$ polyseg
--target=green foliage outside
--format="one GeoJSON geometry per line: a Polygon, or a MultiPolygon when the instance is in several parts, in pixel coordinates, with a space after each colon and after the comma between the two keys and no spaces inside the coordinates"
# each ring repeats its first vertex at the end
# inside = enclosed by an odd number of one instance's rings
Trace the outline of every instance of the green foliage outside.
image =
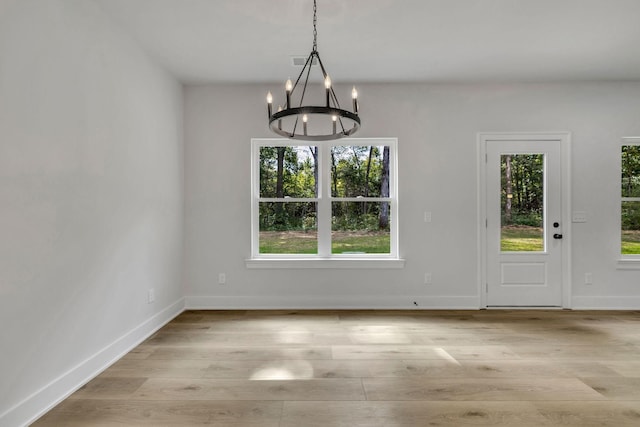
{"type": "Polygon", "coordinates": [[[501,251],[542,251],[544,248],[542,227],[543,223],[543,190],[544,156],[540,154],[513,154],[501,156],[501,213],[502,217],[501,246],[501,251]]]}
{"type": "Polygon", "coordinates": [[[629,145],[621,147],[621,164],[622,168],[621,175],[621,193],[622,197],[640,197],[640,145],[629,145]]]}
{"type": "MultiPolygon", "coordinates": [[[[260,198],[316,198],[315,164],[313,158],[312,147],[260,147],[260,198]],[[300,150],[307,149],[306,153],[300,150]]],[[[306,203],[291,203],[267,202],[260,204],[260,210],[259,221],[261,230],[274,231],[298,230],[303,231],[315,228],[316,220],[316,204],[312,202],[306,203]]]]}
{"type": "Polygon", "coordinates": [[[622,197],[621,214],[621,224],[622,242],[621,253],[625,255],[636,254],[640,254],[640,202],[624,199],[640,197],[640,146],[636,145],[622,146],[621,153],[621,193],[622,197]]]}
{"type": "MultiPolygon", "coordinates": [[[[284,147],[261,147],[259,171],[260,197],[274,200],[259,202],[260,253],[289,253],[308,254],[317,253],[317,238],[308,238],[317,232],[317,201],[304,202],[299,200],[291,201],[287,199],[314,199],[318,197],[319,174],[317,168],[318,146],[289,146],[284,147]]],[[[375,146],[336,146],[331,149],[329,186],[332,198],[357,198],[363,201],[332,201],[331,224],[333,253],[354,252],[377,253],[390,253],[390,210],[388,202],[366,201],[373,197],[389,197],[389,147],[375,146]]]]}
{"type": "MultiPolygon", "coordinates": [[[[331,195],[335,198],[346,198],[389,197],[388,173],[388,148],[373,146],[336,146],[331,149],[331,195]]],[[[332,206],[332,231],[345,231],[364,230],[372,232],[383,230],[389,231],[388,216],[388,203],[370,202],[334,202],[332,206]]]]}
{"type": "Polygon", "coordinates": [[[542,227],[542,222],[544,187],[543,175],[544,171],[544,156],[540,154],[514,154],[510,155],[501,155],[501,202],[502,226],[521,226],[542,227]]]}

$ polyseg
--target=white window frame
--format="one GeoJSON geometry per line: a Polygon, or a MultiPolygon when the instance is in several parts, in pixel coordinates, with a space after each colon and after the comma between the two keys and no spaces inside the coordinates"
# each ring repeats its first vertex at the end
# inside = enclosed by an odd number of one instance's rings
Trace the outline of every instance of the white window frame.
{"type": "MultiPolygon", "coordinates": [[[[640,270],[640,255],[634,254],[622,254],[622,202],[640,202],[640,197],[623,197],[621,193],[620,182],[618,182],[618,186],[620,197],[618,216],[618,246],[619,256],[617,268],[620,269],[627,269],[640,270]]],[[[621,155],[623,146],[634,145],[640,146],[640,137],[623,137],[619,146],[618,153],[619,165],[618,172],[619,170],[618,179],[620,179],[622,168],[622,160],[621,155]]]]}
{"type": "Polygon", "coordinates": [[[331,141],[301,141],[277,138],[255,138],[250,141],[252,145],[251,164],[251,257],[245,261],[247,268],[404,268],[404,260],[399,257],[398,240],[398,211],[397,156],[397,138],[349,138],[331,141]],[[278,200],[260,197],[259,160],[260,148],[264,146],[274,147],[281,146],[318,146],[318,193],[316,198],[287,198],[287,202],[317,202],[318,254],[260,254],[259,249],[259,203],[278,200]],[[358,202],[366,201],[377,202],[390,202],[390,254],[331,254],[331,203],[335,201],[358,202]],[[360,198],[332,198],[330,185],[331,173],[331,149],[335,146],[390,146],[389,175],[389,198],[376,197],[360,198]]]}

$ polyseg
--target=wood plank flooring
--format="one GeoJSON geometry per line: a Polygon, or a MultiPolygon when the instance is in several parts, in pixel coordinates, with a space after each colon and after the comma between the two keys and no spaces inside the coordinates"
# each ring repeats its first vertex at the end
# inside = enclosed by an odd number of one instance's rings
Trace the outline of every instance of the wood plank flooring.
{"type": "Polygon", "coordinates": [[[186,311],[37,421],[34,426],[129,426],[316,427],[336,426],[353,427],[474,426],[640,426],[640,311],[498,311],[186,311]]]}

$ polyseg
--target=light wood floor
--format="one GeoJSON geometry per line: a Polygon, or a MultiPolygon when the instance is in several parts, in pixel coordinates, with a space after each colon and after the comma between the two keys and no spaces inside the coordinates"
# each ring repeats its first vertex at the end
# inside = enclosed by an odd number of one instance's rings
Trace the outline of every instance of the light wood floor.
{"type": "Polygon", "coordinates": [[[34,426],[176,426],[211,425],[228,427],[403,426],[463,426],[470,425],[503,426],[640,426],[640,311],[628,312],[540,311],[190,311],[183,313],[127,355],[36,422],[34,426]]]}

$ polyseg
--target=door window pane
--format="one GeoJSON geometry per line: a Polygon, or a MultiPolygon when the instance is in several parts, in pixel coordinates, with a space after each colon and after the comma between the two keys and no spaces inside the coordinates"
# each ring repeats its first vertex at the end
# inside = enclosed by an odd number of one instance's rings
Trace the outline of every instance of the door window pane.
{"type": "Polygon", "coordinates": [[[544,228],[543,224],[544,200],[544,154],[502,154],[501,159],[501,252],[536,252],[544,250],[544,228]]]}

